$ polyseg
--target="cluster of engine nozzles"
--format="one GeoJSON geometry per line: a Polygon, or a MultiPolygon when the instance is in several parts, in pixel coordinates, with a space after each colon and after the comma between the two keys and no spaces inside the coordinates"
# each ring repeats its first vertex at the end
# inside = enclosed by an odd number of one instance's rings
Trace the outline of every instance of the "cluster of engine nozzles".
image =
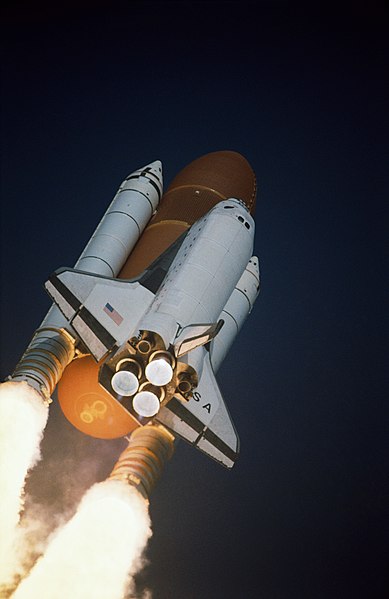
{"type": "Polygon", "coordinates": [[[132,397],[132,406],[137,415],[143,418],[152,418],[157,414],[162,404],[169,400],[174,393],[179,393],[184,399],[188,399],[193,387],[197,382],[194,371],[189,373],[188,369],[193,370],[186,365],[178,363],[173,353],[164,349],[156,349],[152,340],[145,339],[131,341],[136,353],[119,358],[114,367],[115,371],[110,380],[112,389],[117,395],[118,399],[132,397]]]}

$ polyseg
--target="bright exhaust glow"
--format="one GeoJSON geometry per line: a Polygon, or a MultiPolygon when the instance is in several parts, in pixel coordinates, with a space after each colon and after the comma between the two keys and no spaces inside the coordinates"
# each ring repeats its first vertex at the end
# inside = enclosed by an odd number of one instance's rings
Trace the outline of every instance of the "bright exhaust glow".
{"type": "Polygon", "coordinates": [[[134,395],[137,391],[139,386],[139,382],[136,376],[131,372],[124,370],[115,373],[111,380],[111,384],[113,389],[118,395],[125,396],[129,396],[134,395]]]}
{"type": "Polygon", "coordinates": [[[12,596],[13,599],[38,599],[44,597],[50,599],[121,599],[128,596],[135,597],[135,585],[133,577],[143,566],[142,554],[151,535],[150,520],[146,501],[134,488],[121,481],[109,480],[95,485],[86,493],[75,514],[63,527],[54,533],[44,554],[36,563],[28,575],[20,584],[12,596]]]}
{"type": "Polygon", "coordinates": [[[164,386],[172,380],[173,374],[173,370],[169,362],[164,359],[155,359],[149,363],[146,367],[145,371],[146,377],[151,384],[158,386],[164,386]]]}
{"type": "Polygon", "coordinates": [[[149,391],[142,391],[136,395],[133,401],[133,407],[136,412],[141,416],[146,417],[152,417],[158,413],[160,407],[160,403],[158,397],[153,393],[149,391]]]}
{"type": "MultiPolygon", "coordinates": [[[[12,583],[13,577],[21,566],[19,562],[20,551],[18,547],[20,531],[18,526],[24,503],[24,486],[27,475],[40,458],[40,444],[48,415],[48,406],[44,404],[42,396],[25,382],[9,382],[0,384],[0,535],[0,586],[12,583]]],[[[3,592],[0,588],[0,597],[3,592]]]]}

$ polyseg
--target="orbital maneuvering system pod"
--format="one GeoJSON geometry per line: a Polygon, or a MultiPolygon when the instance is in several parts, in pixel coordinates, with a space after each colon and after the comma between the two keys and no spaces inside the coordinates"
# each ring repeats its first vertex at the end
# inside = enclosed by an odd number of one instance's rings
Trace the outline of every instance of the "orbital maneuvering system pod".
{"type": "MultiPolygon", "coordinates": [[[[126,436],[141,428],[150,427],[153,432],[136,438],[155,441],[160,431],[164,444],[178,436],[227,467],[232,467],[239,453],[239,440],[215,377],[216,372],[251,310],[259,292],[259,260],[252,255],[255,227],[253,217],[256,195],[255,175],[246,159],[235,151],[219,151],[202,156],[185,167],[174,179],[164,194],[162,190],[162,165],[156,161],[130,174],[123,182],[74,268],[61,268],[51,275],[44,286],[55,304],[45,318],[14,372],[11,379],[28,381],[47,402],[58,382],[58,397],[64,414],[73,425],[86,434],[100,438],[116,438],[126,436]]],[[[131,474],[144,491],[148,486],[144,478],[131,474]]],[[[123,469],[119,468],[112,475],[120,476],[123,469]]]]}

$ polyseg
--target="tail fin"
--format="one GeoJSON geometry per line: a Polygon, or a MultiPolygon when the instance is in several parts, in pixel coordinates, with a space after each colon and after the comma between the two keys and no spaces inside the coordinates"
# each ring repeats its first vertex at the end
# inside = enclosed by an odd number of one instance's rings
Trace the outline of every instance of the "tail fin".
{"type": "Polygon", "coordinates": [[[220,320],[216,323],[210,324],[191,325],[184,327],[175,340],[174,349],[176,357],[180,357],[188,353],[194,349],[210,342],[218,333],[224,324],[224,320],[220,320]]]}

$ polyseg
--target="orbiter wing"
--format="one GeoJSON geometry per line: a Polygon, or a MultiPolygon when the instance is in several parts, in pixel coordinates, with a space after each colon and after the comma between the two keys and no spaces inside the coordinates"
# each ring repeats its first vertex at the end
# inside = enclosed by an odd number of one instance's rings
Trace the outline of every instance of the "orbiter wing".
{"type": "Polygon", "coordinates": [[[181,437],[217,461],[229,468],[233,466],[239,454],[239,439],[216,380],[210,360],[209,352],[204,349],[204,360],[202,373],[199,383],[190,400],[185,403],[179,399],[174,397],[161,409],[155,419],[181,437]]]}
{"type": "Polygon", "coordinates": [[[85,345],[97,361],[103,358],[113,347],[122,345],[131,335],[137,323],[154,298],[154,293],[138,282],[131,282],[99,276],[72,269],[60,269],[52,275],[45,285],[47,291],[64,315],[85,345]]]}
{"type": "Polygon", "coordinates": [[[138,321],[150,305],[187,233],[185,232],[139,276],[131,280],[124,280],[96,275],[92,273],[71,269],[62,268],[54,272],[45,284],[46,290],[78,335],[86,347],[97,361],[103,358],[112,348],[121,346],[132,334],[138,321]]]}

